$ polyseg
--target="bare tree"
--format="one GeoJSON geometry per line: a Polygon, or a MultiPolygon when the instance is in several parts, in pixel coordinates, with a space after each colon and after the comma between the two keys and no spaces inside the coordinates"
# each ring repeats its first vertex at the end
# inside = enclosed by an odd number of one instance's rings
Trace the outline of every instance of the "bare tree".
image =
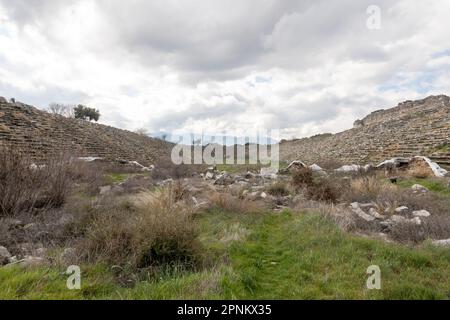
{"type": "Polygon", "coordinates": [[[71,118],[74,117],[74,107],[73,105],[63,104],[53,103],[51,104],[50,104],[47,110],[49,112],[53,114],[56,114],[71,118]]]}

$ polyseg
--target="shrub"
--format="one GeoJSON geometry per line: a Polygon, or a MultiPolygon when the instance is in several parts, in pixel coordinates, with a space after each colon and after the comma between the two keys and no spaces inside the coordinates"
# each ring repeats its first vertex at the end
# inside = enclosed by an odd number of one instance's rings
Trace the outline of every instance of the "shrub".
{"type": "Polygon", "coordinates": [[[308,168],[303,168],[295,171],[293,173],[291,182],[294,188],[298,191],[303,190],[308,198],[309,199],[317,201],[331,202],[334,203],[338,201],[339,195],[338,189],[335,185],[332,179],[326,178],[322,178],[314,179],[312,170],[308,168]]]}
{"type": "Polygon", "coordinates": [[[83,105],[79,105],[73,109],[74,117],[78,119],[82,119],[85,120],[89,119],[89,121],[95,120],[97,122],[100,117],[100,111],[93,108],[87,107],[83,105]]]}
{"type": "Polygon", "coordinates": [[[279,196],[285,196],[289,195],[289,191],[286,184],[282,182],[278,182],[268,187],[267,191],[270,195],[279,196]]]}
{"type": "Polygon", "coordinates": [[[134,198],[131,208],[129,203],[117,205],[113,208],[101,209],[87,228],[85,238],[82,242],[79,249],[83,257],[92,261],[106,261],[113,264],[135,268],[157,267],[165,265],[180,264],[191,267],[195,266],[200,260],[200,244],[197,238],[198,234],[197,228],[193,221],[191,208],[184,202],[176,200],[176,196],[171,188],[166,188],[157,192],[140,194],[134,198]]]}
{"type": "Polygon", "coordinates": [[[34,165],[31,160],[20,152],[16,150],[8,148],[3,148],[0,152],[0,215],[14,215],[24,212],[29,212],[39,209],[43,209],[59,207],[63,204],[70,189],[71,185],[71,180],[68,168],[68,157],[60,156],[42,166],[34,165]]]}
{"type": "Polygon", "coordinates": [[[253,201],[246,199],[242,199],[227,193],[221,193],[215,192],[209,197],[210,209],[218,209],[223,210],[227,212],[243,214],[248,213],[256,212],[260,210],[260,207],[253,201]]]}
{"type": "Polygon", "coordinates": [[[303,169],[294,170],[292,176],[292,185],[298,190],[313,185],[314,182],[313,177],[313,172],[311,169],[307,168],[301,168],[303,169]]]}
{"type": "Polygon", "coordinates": [[[307,188],[307,194],[309,198],[313,200],[334,203],[336,203],[339,197],[339,193],[337,187],[333,183],[328,180],[320,180],[307,188]]]}

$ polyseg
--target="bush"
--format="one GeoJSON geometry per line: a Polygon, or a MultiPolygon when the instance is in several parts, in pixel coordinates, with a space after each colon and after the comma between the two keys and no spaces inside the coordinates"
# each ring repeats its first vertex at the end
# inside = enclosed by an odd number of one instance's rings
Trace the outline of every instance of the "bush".
{"type": "Polygon", "coordinates": [[[289,195],[289,191],[285,183],[281,182],[278,182],[268,187],[267,191],[270,195],[277,196],[285,196],[289,195]]]}
{"type": "Polygon", "coordinates": [[[253,201],[246,199],[242,199],[227,193],[220,193],[216,192],[209,197],[210,209],[218,209],[226,211],[226,212],[243,214],[248,213],[256,212],[260,210],[260,207],[253,201]]]}
{"type": "Polygon", "coordinates": [[[80,119],[86,120],[89,119],[89,121],[95,120],[97,122],[100,117],[100,111],[93,108],[91,108],[81,105],[79,105],[73,109],[74,115],[75,118],[80,119]]]}
{"type": "Polygon", "coordinates": [[[64,203],[71,186],[71,180],[68,165],[69,161],[67,157],[62,156],[58,157],[42,166],[37,166],[27,157],[20,152],[9,148],[3,148],[0,152],[0,215],[14,215],[25,212],[30,212],[40,209],[44,209],[60,207],[64,203]]]}
{"type": "Polygon", "coordinates": [[[334,203],[338,201],[339,195],[338,188],[334,184],[330,178],[322,178],[314,179],[312,170],[308,168],[303,168],[295,171],[293,173],[291,182],[294,188],[298,191],[302,190],[309,199],[317,201],[329,202],[334,203]]]}
{"type": "Polygon", "coordinates": [[[176,200],[176,196],[170,187],[157,192],[141,194],[134,199],[130,208],[130,203],[116,205],[112,208],[106,208],[100,209],[88,226],[85,237],[80,246],[81,256],[90,261],[106,261],[112,264],[122,266],[128,266],[134,269],[138,268],[155,267],[179,264],[190,267],[195,267],[200,260],[201,254],[197,228],[193,220],[193,212],[186,202],[176,200]]]}
{"type": "Polygon", "coordinates": [[[303,169],[294,170],[292,176],[292,185],[298,190],[311,186],[314,184],[313,176],[313,172],[311,169],[307,168],[301,168],[303,169]]]}

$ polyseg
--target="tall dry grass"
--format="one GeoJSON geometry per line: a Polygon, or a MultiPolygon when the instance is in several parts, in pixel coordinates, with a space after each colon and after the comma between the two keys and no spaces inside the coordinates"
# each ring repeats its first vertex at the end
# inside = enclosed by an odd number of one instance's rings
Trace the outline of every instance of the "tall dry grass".
{"type": "Polygon", "coordinates": [[[64,155],[57,156],[40,166],[34,165],[33,160],[18,150],[4,147],[0,149],[0,216],[11,216],[23,213],[28,213],[46,209],[59,207],[64,204],[71,187],[71,176],[68,166],[70,158],[64,155]]]}
{"type": "Polygon", "coordinates": [[[164,265],[179,264],[190,267],[198,264],[201,259],[201,246],[198,240],[198,229],[193,220],[193,211],[187,202],[179,201],[175,192],[170,187],[154,192],[147,192],[136,196],[126,205],[118,205],[98,213],[88,225],[85,236],[79,247],[82,256],[89,261],[106,261],[112,264],[134,268],[156,267],[164,265]]]}

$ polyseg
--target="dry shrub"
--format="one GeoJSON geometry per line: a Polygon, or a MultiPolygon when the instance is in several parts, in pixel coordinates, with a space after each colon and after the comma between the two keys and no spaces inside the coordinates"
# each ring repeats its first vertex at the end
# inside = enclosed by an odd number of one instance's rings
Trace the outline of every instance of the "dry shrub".
{"type": "Polygon", "coordinates": [[[182,164],[178,165],[174,164],[170,158],[162,158],[155,163],[155,167],[152,171],[152,178],[156,180],[162,180],[171,178],[174,179],[179,179],[192,176],[196,173],[203,172],[207,166],[201,165],[182,164]]]}
{"type": "Polygon", "coordinates": [[[333,182],[329,180],[321,179],[312,186],[308,187],[307,192],[309,198],[313,200],[326,202],[333,203],[337,203],[339,196],[339,192],[337,186],[333,182]]]}
{"type": "Polygon", "coordinates": [[[422,224],[420,225],[408,222],[399,223],[395,225],[392,229],[390,233],[390,237],[396,241],[403,243],[410,243],[415,244],[420,243],[427,239],[446,239],[450,238],[450,216],[446,215],[433,215],[429,217],[422,219],[422,224]]]}
{"type": "Polygon", "coordinates": [[[34,165],[30,158],[16,150],[8,148],[2,148],[0,151],[0,216],[11,215],[16,215],[22,212],[33,212],[50,208],[60,207],[65,201],[71,186],[71,180],[70,173],[68,169],[69,158],[62,155],[54,158],[43,166],[38,166],[34,165]]]}
{"type": "Polygon", "coordinates": [[[150,190],[154,188],[155,185],[153,180],[151,177],[143,175],[135,175],[130,177],[125,181],[120,184],[120,185],[123,189],[123,193],[127,193],[129,194],[133,193],[137,193],[150,190]]]}
{"type": "Polygon", "coordinates": [[[296,191],[301,191],[305,193],[309,199],[317,201],[321,201],[325,202],[336,203],[339,197],[339,189],[334,180],[329,178],[325,178],[321,177],[314,179],[313,173],[311,169],[307,168],[304,168],[293,171],[291,183],[296,191]]]}
{"type": "Polygon", "coordinates": [[[215,192],[209,197],[210,209],[220,209],[228,212],[235,213],[245,214],[246,213],[251,213],[260,211],[261,207],[254,201],[251,201],[247,199],[242,199],[227,193],[221,193],[215,192]]]}
{"type": "Polygon", "coordinates": [[[289,195],[289,190],[285,182],[277,182],[268,187],[267,191],[270,195],[277,196],[285,196],[289,195]]]}
{"type": "Polygon", "coordinates": [[[363,177],[357,177],[349,181],[349,186],[344,195],[345,200],[349,202],[361,202],[359,203],[375,201],[381,192],[386,192],[388,193],[396,189],[393,185],[385,183],[377,176],[365,176],[363,177]]]}
{"type": "Polygon", "coordinates": [[[313,185],[314,181],[313,176],[313,172],[311,169],[307,168],[302,168],[300,169],[294,170],[292,174],[292,183],[293,187],[299,190],[309,186],[313,185]]]}
{"type": "Polygon", "coordinates": [[[185,202],[177,201],[171,188],[166,188],[157,192],[140,194],[134,198],[132,205],[126,203],[107,210],[100,210],[90,223],[86,231],[85,237],[80,247],[83,256],[89,261],[104,261],[121,266],[128,266],[134,268],[141,268],[180,264],[191,267],[196,265],[201,257],[200,244],[197,239],[198,231],[193,221],[192,210],[185,202]]]}
{"type": "Polygon", "coordinates": [[[391,211],[400,206],[405,206],[412,210],[427,210],[433,215],[450,215],[450,208],[447,200],[431,193],[419,194],[415,193],[411,190],[406,190],[392,186],[392,187],[384,189],[379,193],[375,201],[382,210],[390,209],[391,211]]]}

